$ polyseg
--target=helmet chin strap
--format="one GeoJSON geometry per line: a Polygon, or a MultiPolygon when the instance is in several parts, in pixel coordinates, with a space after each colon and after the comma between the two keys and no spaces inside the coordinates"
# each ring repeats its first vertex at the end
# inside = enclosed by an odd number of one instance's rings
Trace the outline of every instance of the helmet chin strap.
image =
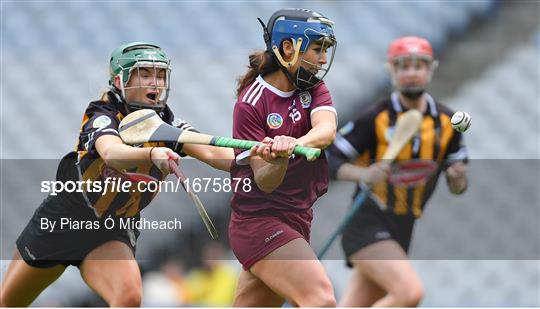
{"type": "Polygon", "coordinates": [[[291,84],[298,88],[298,86],[292,74],[288,69],[294,66],[294,65],[298,60],[300,49],[302,42],[302,38],[299,38],[297,42],[292,38],[294,49],[294,53],[293,57],[291,61],[285,61],[280,53],[279,48],[275,45],[272,46],[272,51],[274,55],[276,60],[279,62],[279,66],[281,70],[285,75],[291,84]]]}
{"type": "Polygon", "coordinates": [[[295,73],[291,73],[286,67],[280,66],[281,71],[283,72],[291,84],[292,84],[299,90],[306,90],[316,85],[320,80],[310,72],[306,69],[300,66],[295,73]],[[311,80],[315,79],[316,81],[312,83],[311,80]]]}
{"type": "Polygon", "coordinates": [[[299,39],[296,43],[294,39],[291,39],[293,43],[294,49],[294,53],[293,57],[290,62],[289,60],[288,62],[284,60],[280,52],[279,53],[279,48],[275,45],[272,46],[272,50],[274,54],[279,62],[283,67],[289,68],[295,65],[298,60],[300,51],[300,48],[302,44],[303,40],[302,38],[297,38],[299,39]]]}
{"type": "Polygon", "coordinates": [[[272,46],[272,50],[276,58],[280,64],[280,68],[285,75],[288,79],[297,89],[302,90],[306,90],[312,87],[317,84],[320,80],[310,72],[306,69],[300,65],[296,72],[291,73],[288,69],[294,66],[299,59],[300,50],[303,40],[302,38],[298,38],[298,42],[292,39],[294,48],[294,53],[293,58],[289,61],[285,61],[282,56],[277,46],[272,46]],[[311,83],[312,79],[316,79],[315,83],[311,83]]]}
{"type": "Polygon", "coordinates": [[[130,104],[129,105],[125,99],[124,90],[125,89],[118,89],[115,85],[111,85],[110,89],[117,99],[125,108],[128,113],[130,113],[136,110],[138,110],[133,108],[132,108],[130,104]]]}

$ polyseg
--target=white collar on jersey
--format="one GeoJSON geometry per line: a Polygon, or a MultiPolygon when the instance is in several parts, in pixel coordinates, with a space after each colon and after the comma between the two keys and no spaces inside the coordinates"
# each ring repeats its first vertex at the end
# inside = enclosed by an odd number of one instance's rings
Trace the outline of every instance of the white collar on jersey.
{"type": "Polygon", "coordinates": [[[271,85],[263,79],[263,77],[259,75],[256,79],[258,82],[275,94],[281,97],[286,98],[290,97],[294,94],[296,90],[293,90],[288,92],[284,92],[271,85]]]}

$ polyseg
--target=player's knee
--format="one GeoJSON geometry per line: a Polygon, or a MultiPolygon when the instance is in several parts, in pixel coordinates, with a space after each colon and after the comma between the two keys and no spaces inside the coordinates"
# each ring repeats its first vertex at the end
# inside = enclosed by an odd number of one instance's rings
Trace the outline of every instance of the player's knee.
{"type": "Polygon", "coordinates": [[[309,286],[309,294],[296,301],[297,304],[301,307],[336,307],[336,300],[334,294],[332,285],[328,279],[320,280],[318,284],[309,286]]]}
{"type": "Polygon", "coordinates": [[[408,306],[418,306],[422,300],[424,295],[424,289],[423,287],[420,283],[418,286],[411,290],[408,294],[406,299],[408,304],[408,306]]]}
{"type": "Polygon", "coordinates": [[[246,301],[246,299],[249,299],[250,294],[248,290],[249,289],[243,288],[238,288],[235,293],[233,307],[244,307],[244,305],[246,301]]]}
{"type": "Polygon", "coordinates": [[[141,298],[142,300],[140,293],[130,292],[117,296],[114,302],[114,305],[111,304],[112,307],[140,307],[141,305],[141,298]]]}
{"type": "Polygon", "coordinates": [[[121,289],[119,293],[116,294],[114,298],[110,305],[113,307],[140,307],[142,300],[142,292],[140,286],[132,286],[125,289],[121,289]]]}
{"type": "Polygon", "coordinates": [[[399,302],[399,306],[406,307],[414,307],[418,306],[422,299],[424,295],[424,289],[420,281],[412,283],[405,288],[400,290],[396,296],[399,302]]]}
{"type": "Polygon", "coordinates": [[[335,297],[333,292],[326,292],[322,294],[321,294],[320,298],[318,302],[315,306],[318,307],[336,307],[337,305],[335,297]]]}
{"type": "Polygon", "coordinates": [[[0,288],[0,308],[13,307],[17,306],[15,305],[17,304],[13,304],[7,301],[6,298],[4,290],[0,288]]]}
{"type": "MultiPolygon", "coordinates": [[[[320,292],[315,295],[309,300],[311,300],[309,304],[306,304],[306,306],[313,307],[336,307],[337,305],[335,297],[333,291],[322,291],[324,292],[320,292]]],[[[299,306],[304,307],[304,304],[299,306]]]]}

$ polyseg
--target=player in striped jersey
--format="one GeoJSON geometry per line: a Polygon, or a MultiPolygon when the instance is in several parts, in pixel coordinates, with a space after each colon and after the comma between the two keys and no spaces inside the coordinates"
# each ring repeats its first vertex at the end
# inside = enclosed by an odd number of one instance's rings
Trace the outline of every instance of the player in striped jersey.
{"type": "Polygon", "coordinates": [[[416,306],[421,300],[424,291],[421,282],[407,258],[407,254],[415,220],[420,216],[425,205],[435,188],[440,172],[445,172],[451,192],[458,194],[463,193],[467,186],[465,165],[467,157],[461,133],[452,130],[450,120],[452,113],[448,108],[434,100],[425,90],[436,66],[431,45],[427,40],[416,37],[403,37],[392,42],[389,47],[387,64],[396,90],[389,98],[365,109],[357,120],[346,124],[339,132],[334,143],[327,151],[329,158],[331,174],[341,180],[362,181],[373,185],[373,192],[380,201],[367,200],[354,217],[343,233],[342,243],[349,265],[354,267],[354,274],[342,301],[341,306],[365,307],[370,306],[416,306]],[[404,148],[396,159],[401,163],[410,160],[435,161],[440,167],[427,181],[411,187],[392,185],[385,181],[390,169],[387,163],[379,162],[387,146],[397,118],[404,112],[414,107],[424,114],[420,130],[404,148]],[[387,205],[384,211],[377,204],[387,205]]]}
{"type": "MultiPolygon", "coordinates": [[[[243,266],[238,285],[234,305],[244,307],[267,306],[281,306],[285,300],[296,306],[336,306],[331,284],[321,264],[317,259],[309,244],[311,222],[313,213],[311,207],[316,200],[327,191],[328,179],[328,167],[324,156],[312,162],[307,162],[305,158],[290,156],[295,145],[324,148],[333,142],[335,134],[337,117],[329,92],[322,79],[330,67],[336,42],[332,28],[333,22],[316,12],[300,9],[284,9],[276,12],[270,17],[267,28],[263,25],[267,50],[250,55],[250,69],[239,81],[233,121],[233,137],[243,139],[260,140],[265,138],[266,146],[257,149],[262,158],[248,158],[248,164],[234,163],[231,173],[233,177],[248,178],[256,184],[250,192],[234,191],[229,232],[231,248],[243,266]]],[[[238,150],[237,160],[241,158],[238,150]]]]}
{"type": "Polygon", "coordinates": [[[154,44],[135,42],[121,46],[113,51],[110,61],[110,90],[104,94],[100,100],[91,102],[85,112],[76,150],[66,155],[59,164],[57,175],[59,181],[104,182],[112,176],[124,182],[129,179],[133,185],[125,192],[103,187],[99,192],[84,191],[71,193],[61,192],[56,195],[49,195],[38,208],[17,241],[17,250],[3,281],[0,292],[0,306],[28,306],[50,284],[56,280],[69,265],[77,266],[85,282],[111,306],[131,307],[141,305],[141,280],[140,271],[134,257],[136,242],[139,231],[119,227],[118,218],[139,218],[140,211],[150,203],[155,196],[153,192],[139,192],[134,175],[145,180],[162,180],[169,172],[168,159],[178,160],[181,156],[190,155],[218,169],[229,171],[234,155],[231,149],[200,145],[150,143],[134,147],[123,144],[118,132],[118,127],[122,118],[132,111],[143,108],[154,109],[165,122],[187,130],[195,131],[188,123],[176,120],[166,103],[169,90],[170,61],[162,50],[154,44]],[[85,223],[83,227],[68,226],[61,228],[61,223],[64,218],[85,223]],[[42,229],[42,219],[55,223],[56,229],[42,229]],[[106,228],[103,221],[110,217],[117,222],[112,229],[106,228]]]}

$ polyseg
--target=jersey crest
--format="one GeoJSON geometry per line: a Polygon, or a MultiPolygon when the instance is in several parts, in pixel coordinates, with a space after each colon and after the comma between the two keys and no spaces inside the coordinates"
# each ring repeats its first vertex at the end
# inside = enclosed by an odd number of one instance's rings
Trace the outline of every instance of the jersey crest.
{"type": "Polygon", "coordinates": [[[267,116],[267,125],[272,129],[277,129],[281,127],[283,123],[283,119],[281,115],[277,113],[272,113],[267,116]]]}
{"type": "Polygon", "coordinates": [[[302,107],[305,109],[310,107],[312,100],[311,94],[307,91],[306,91],[299,93],[299,97],[302,107]]]}

